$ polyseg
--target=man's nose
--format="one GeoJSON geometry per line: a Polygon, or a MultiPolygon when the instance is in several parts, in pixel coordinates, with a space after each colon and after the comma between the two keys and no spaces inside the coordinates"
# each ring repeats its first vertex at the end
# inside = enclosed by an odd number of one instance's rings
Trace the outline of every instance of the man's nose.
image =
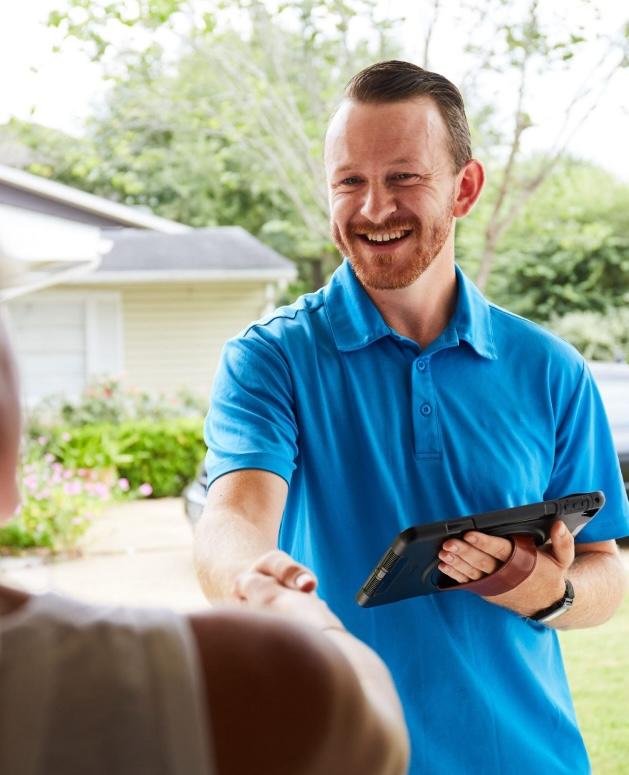
{"type": "Polygon", "coordinates": [[[397,204],[392,192],[385,186],[376,184],[369,187],[368,189],[360,212],[362,216],[376,224],[381,223],[397,210],[397,204]]]}

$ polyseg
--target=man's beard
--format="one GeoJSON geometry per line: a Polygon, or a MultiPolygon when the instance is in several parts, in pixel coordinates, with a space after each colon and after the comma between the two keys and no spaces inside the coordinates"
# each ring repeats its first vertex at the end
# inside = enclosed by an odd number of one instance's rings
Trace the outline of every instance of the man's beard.
{"type": "Polygon", "coordinates": [[[392,217],[382,224],[375,225],[367,221],[350,225],[348,238],[344,240],[337,225],[332,224],[332,237],[339,251],[348,257],[358,279],[364,287],[376,290],[389,290],[405,288],[413,283],[423,274],[443,248],[450,232],[453,218],[453,206],[454,202],[452,197],[446,214],[426,229],[418,218],[408,218],[392,217]],[[355,232],[372,231],[382,233],[413,229],[409,238],[416,240],[416,247],[411,256],[402,260],[385,251],[365,257],[361,254],[361,239],[355,232]]]}

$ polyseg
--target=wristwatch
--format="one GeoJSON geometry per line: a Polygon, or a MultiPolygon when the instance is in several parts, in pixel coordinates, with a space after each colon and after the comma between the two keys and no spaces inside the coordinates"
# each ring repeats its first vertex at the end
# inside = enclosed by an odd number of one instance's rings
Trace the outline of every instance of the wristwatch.
{"type": "Polygon", "coordinates": [[[573,585],[567,578],[565,584],[565,592],[562,598],[550,606],[536,613],[530,617],[533,620],[545,624],[557,618],[570,609],[573,604],[575,596],[573,585]]]}

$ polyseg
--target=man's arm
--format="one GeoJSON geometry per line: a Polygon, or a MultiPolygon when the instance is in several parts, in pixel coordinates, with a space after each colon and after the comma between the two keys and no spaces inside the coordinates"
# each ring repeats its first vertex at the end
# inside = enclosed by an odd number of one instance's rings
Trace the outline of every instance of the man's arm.
{"type": "MultiPolygon", "coordinates": [[[[575,590],[575,600],[572,608],[548,625],[557,629],[569,629],[595,626],[609,620],[621,602],[627,586],[627,575],[614,540],[580,544],[576,548],[573,537],[562,522],[556,522],[551,531],[551,543],[538,549],[538,560],[534,571],[528,578],[512,590],[503,594],[485,598],[490,602],[510,609],[524,616],[530,616],[552,605],[563,597],[565,589],[565,579],[569,578],[575,590]]],[[[453,539],[446,541],[440,554],[440,570],[459,582],[475,580],[495,571],[510,555],[513,546],[509,540],[473,531],[465,535],[462,541],[453,539]]]]}
{"type": "Polygon", "coordinates": [[[209,489],[204,513],[195,530],[195,564],[199,580],[206,596],[211,600],[225,600],[233,598],[233,584],[237,575],[249,567],[261,556],[277,547],[279,529],[288,491],[287,482],[277,475],[263,470],[246,469],[228,473],[214,481],[209,489]]]}

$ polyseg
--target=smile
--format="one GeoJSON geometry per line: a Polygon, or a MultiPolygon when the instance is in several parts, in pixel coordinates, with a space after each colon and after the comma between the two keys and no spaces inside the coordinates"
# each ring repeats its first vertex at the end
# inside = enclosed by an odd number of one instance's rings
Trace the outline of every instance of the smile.
{"type": "Polygon", "coordinates": [[[403,239],[409,235],[412,230],[399,230],[390,232],[374,233],[376,232],[368,233],[356,233],[361,239],[370,243],[386,243],[395,242],[403,239]]]}

